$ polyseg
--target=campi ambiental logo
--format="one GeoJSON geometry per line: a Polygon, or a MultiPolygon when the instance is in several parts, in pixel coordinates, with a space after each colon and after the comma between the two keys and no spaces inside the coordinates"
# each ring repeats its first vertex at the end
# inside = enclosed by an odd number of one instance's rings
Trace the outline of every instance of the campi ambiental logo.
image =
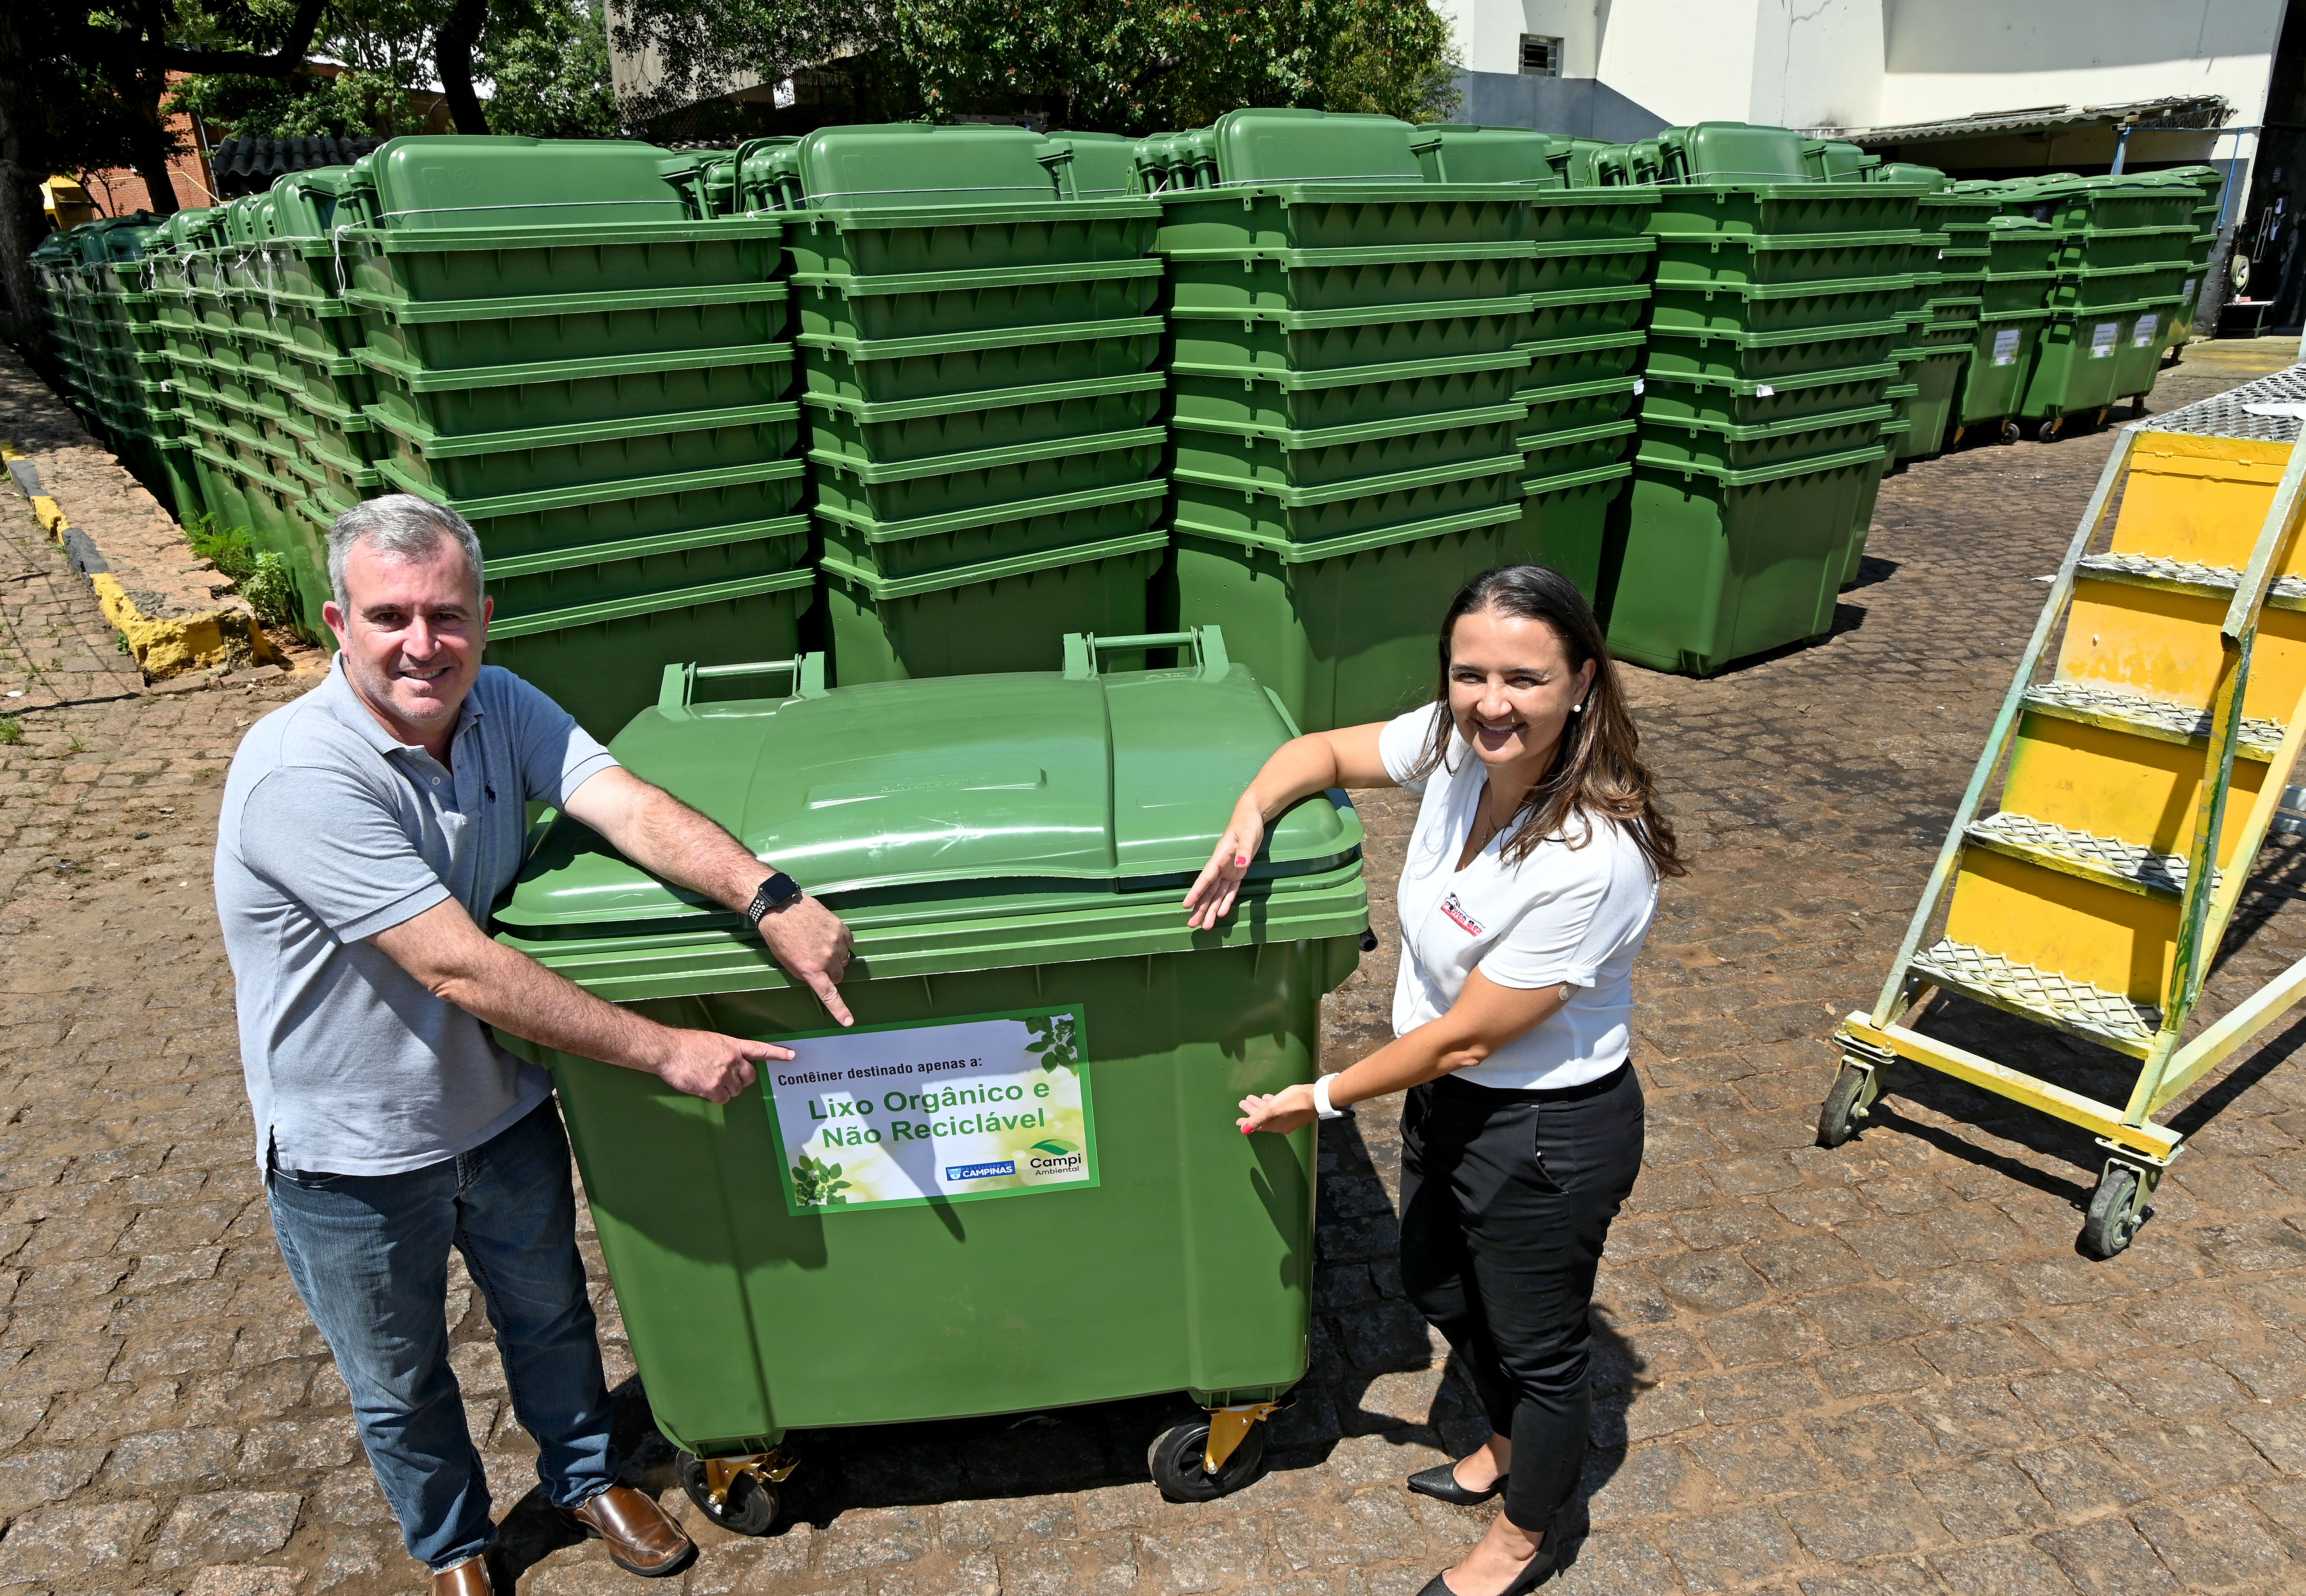
{"type": "Polygon", "coordinates": [[[1027,1170],[1033,1174],[1053,1174],[1074,1172],[1083,1168],[1086,1156],[1077,1146],[1063,1139],[1052,1137],[1036,1142],[1029,1151],[1025,1162],[1027,1170]]]}

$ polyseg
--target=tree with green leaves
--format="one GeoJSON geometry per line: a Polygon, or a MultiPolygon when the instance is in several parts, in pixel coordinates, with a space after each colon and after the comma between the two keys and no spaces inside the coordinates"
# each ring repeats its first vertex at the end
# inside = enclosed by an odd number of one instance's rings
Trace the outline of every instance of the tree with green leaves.
{"type": "Polygon", "coordinates": [[[1434,121],[1455,108],[1456,58],[1447,21],[1426,0],[618,0],[611,26],[619,49],[651,55],[658,80],[624,107],[629,120],[644,124],[744,84],[775,81],[807,68],[871,66],[885,76],[907,78],[927,115],[1026,110],[1046,115],[1055,128],[1133,132],[1202,124],[1234,107],[1259,105],[1384,112],[1413,120],[1434,121]]]}

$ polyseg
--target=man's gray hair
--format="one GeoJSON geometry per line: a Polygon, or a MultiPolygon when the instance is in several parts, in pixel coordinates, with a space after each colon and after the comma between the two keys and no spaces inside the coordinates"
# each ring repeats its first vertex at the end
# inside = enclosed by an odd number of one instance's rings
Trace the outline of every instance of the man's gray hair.
{"type": "Polygon", "coordinates": [[[463,551],[472,575],[476,605],[482,591],[483,550],[472,526],[454,510],[411,494],[390,494],[363,501],[343,512],[335,520],[329,533],[328,572],[336,602],[350,609],[345,568],[354,544],[365,542],[379,553],[401,560],[421,560],[430,557],[443,539],[452,540],[463,551]]]}

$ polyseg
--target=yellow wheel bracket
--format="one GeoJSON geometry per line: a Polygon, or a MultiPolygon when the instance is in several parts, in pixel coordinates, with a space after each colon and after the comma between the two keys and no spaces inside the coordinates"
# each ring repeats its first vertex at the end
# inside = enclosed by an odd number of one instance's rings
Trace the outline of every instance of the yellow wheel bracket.
{"type": "Polygon", "coordinates": [[[1273,1402],[1263,1402],[1209,1409],[1209,1434],[1205,1454],[1205,1468],[1209,1474],[1216,1476],[1255,1424],[1265,1420],[1283,1404],[1273,1402]]]}

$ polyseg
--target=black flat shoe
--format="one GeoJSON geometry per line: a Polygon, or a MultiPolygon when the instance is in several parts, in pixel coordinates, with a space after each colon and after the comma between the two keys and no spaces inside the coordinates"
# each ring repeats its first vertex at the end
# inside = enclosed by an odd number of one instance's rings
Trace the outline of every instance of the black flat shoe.
{"type": "MultiPolygon", "coordinates": [[[[1542,1546],[1499,1596],[1526,1596],[1544,1582],[1555,1571],[1561,1542],[1559,1532],[1563,1517],[1558,1515],[1542,1546]]],[[[1438,1573],[1419,1592],[1417,1596],[1459,1596],[1438,1573]]]]}
{"type": "Polygon", "coordinates": [[[1456,1462],[1445,1462],[1408,1476],[1405,1482],[1410,1489],[1451,1505],[1473,1506],[1487,1502],[1497,1497],[1506,1486],[1507,1476],[1502,1475],[1486,1490],[1475,1491],[1458,1484],[1455,1477],[1456,1462]]]}

